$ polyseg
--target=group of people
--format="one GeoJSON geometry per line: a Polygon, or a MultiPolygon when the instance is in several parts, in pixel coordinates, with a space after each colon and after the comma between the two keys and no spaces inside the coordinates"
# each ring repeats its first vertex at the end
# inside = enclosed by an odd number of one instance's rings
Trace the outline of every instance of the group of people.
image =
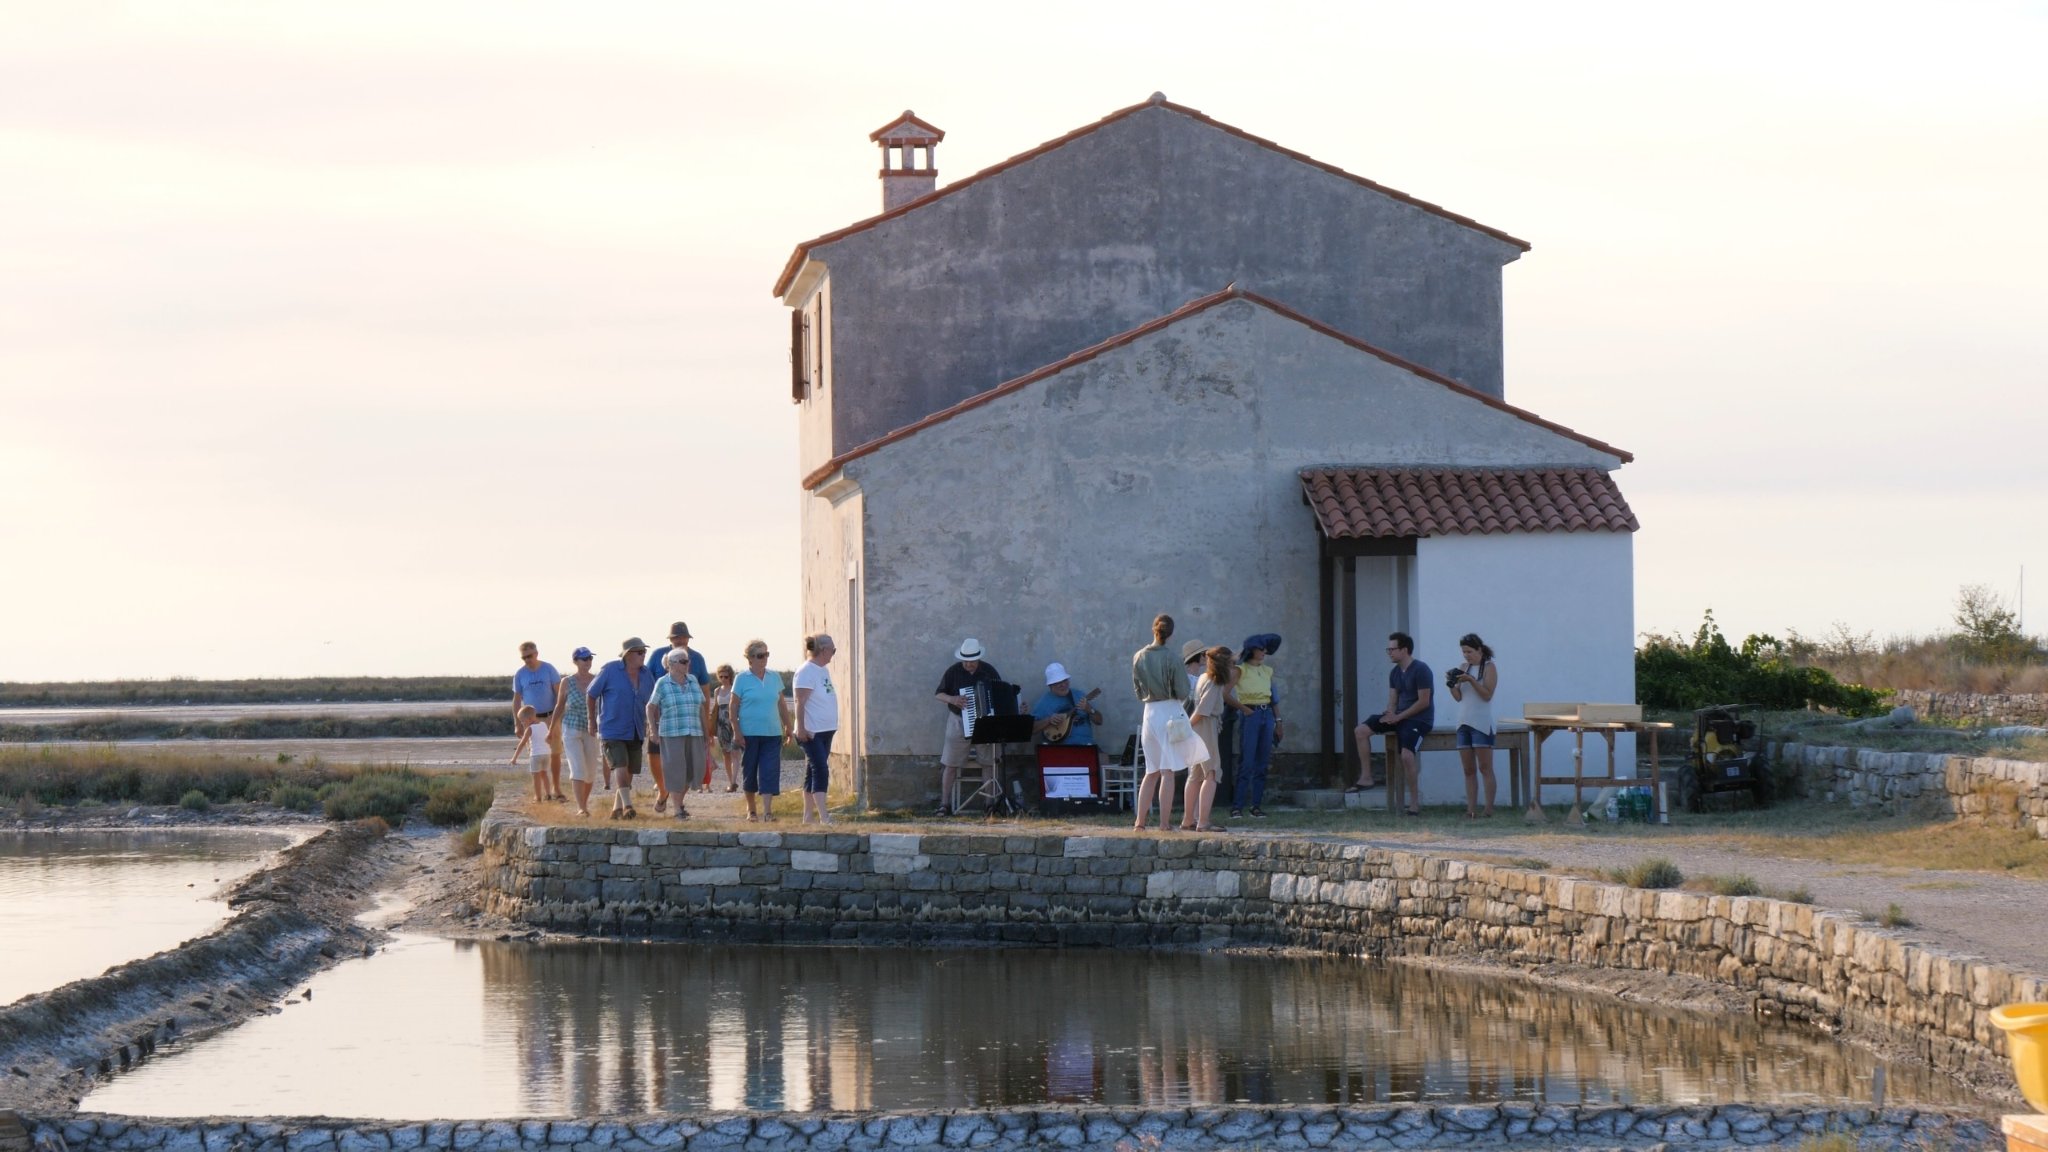
{"type": "Polygon", "coordinates": [[[566,762],[577,815],[590,816],[589,797],[602,784],[613,789],[609,819],[636,819],[635,785],[644,770],[654,793],[653,813],[687,820],[686,795],[713,788],[714,754],[723,767],[727,793],[744,789],[748,821],[774,821],[773,801],[781,791],[781,748],[791,738],[804,753],[803,822],[828,823],[829,753],[839,722],[839,706],[829,667],[837,648],[831,636],[821,633],[805,638],[805,659],[786,687],[781,674],[768,668],[769,649],[762,639],[747,642],[743,672],[722,664],[713,672],[694,648],[686,622],[671,625],[668,645],[653,651],[637,636],[621,642],[619,656],[593,672],[594,654],[587,646],[574,649],[575,672],[565,676],[539,657],[538,646],[529,640],[520,646],[521,664],[512,681],[517,744],[512,760],[527,756],[537,802],[566,802],[561,775],[566,762]]]}

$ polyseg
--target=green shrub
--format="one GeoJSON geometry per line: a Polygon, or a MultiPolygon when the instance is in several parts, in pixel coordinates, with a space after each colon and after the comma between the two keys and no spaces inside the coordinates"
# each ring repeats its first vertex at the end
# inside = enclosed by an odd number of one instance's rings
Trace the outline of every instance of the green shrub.
{"type": "Polygon", "coordinates": [[[354,820],[375,816],[393,828],[402,825],[411,808],[425,798],[428,789],[425,778],[409,770],[367,770],[334,787],[322,789],[323,813],[331,820],[354,820]]]}
{"type": "Polygon", "coordinates": [[[463,827],[457,837],[454,853],[457,857],[468,858],[479,855],[482,851],[480,821],[473,821],[463,827]]]}
{"type": "Polygon", "coordinates": [[[1801,904],[1812,904],[1816,901],[1810,889],[1804,885],[1798,885],[1790,889],[1775,894],[1778,899],[1801,904]]]}
{"type": "Polygon", "coordinates": [[[1723,704],[1758,704],[1769,710],[1827,709],[1854,716],[1874,715],[1884,709],[1887,693],[1857,685],[1841,683],[1821,668],[1795,665],[1779,641],[1769,635],[1749,635],[1738,649],[1727,643],[1709,610],[1691,641],[1678,636],[1650,635],[1636,654],[1637,699],[1645,708],[1683,711],[1723,704]]]}
{"type": "Polygon", "coordinates": [[[182,794],[179,799],[179,806],[189,811],[200,812],[208,811],[213,806],[206,792],[197,788],[193,788],[182,794]]]}
{"type": "Polygon", "coordinates": [[[308,812],[321,802],[318,793],[313,789],[300,784],[287,782],[273,786],[268,797],[270,803],[277,807],[298,812],[308,812]]]}
{"type": "Polygon", "coordinates": [[[1753,878],[1745,874],[1738,874],[1731,876],[1715,876],[1707,878],[1709,890],[1718,895],[1736,897],[1756,896],[1762,894],[1762,886],[1753,878]]]}
{"type": "Polygon", "coordinates": [[[447,777],[434,780],[427,795],[424,810],[425,819],[436,826],[454,826],[474,824],[489,810],[494,797],[494,786],[488,779],[447,777]]]}
{"type": "Polygon", "coordinates": [[[1680,887],[1684,882],[1684,876],[1678,867],[1666,858],[1657,857],[1646,859],[1629,867],[1611,870],[1608,877],[1615,882],[1643,889],[1670,889],[1680,887]]]}
{"type": "Polygon", "coordinates": [[[1898,903],[1890,903],[1883,912],[1873,917],[1881,926],[1888,928],[1906,928],[1913,927],[1915,923],[1902,908],[1898,903]]]}

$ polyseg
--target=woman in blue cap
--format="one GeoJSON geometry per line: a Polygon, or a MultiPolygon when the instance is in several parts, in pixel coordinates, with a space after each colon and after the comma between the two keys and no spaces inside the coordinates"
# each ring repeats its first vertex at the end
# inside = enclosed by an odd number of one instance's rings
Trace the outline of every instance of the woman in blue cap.
{"type": "Polygon", "coordinates": [[[1247,810],[1253,818],[1265,818],[1262,802],[1273,750],[1281,732],[1277,693],[1273,683],[1273,669],[1264,660],[1278,649],[1282,639],[1278,634],[1264,633],[1246,637],[1240,656],[1236,689],[1239,717],[1240,767],[1233,793],[1232,817],[1243,816],[1247,810]]]}

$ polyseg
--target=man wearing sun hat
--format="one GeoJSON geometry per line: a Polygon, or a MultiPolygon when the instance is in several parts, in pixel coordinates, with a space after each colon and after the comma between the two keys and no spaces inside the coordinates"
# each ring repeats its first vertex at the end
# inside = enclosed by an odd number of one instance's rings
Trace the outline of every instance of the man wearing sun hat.
{"type": "Polygon", "coordinates": [[[1055,662],[1048,665],[1045,671],[1047,690],[1033,706],[1034,734],[1046,743],[1080,746],[1095,746],[1094,724],[1101,721],[1101,713],[1092,703],[1095,692],[1084,696],[1076,694],[1070,675],[1062,663],[1055,662]],[[1066,725],[1063,736],[1053,738],[1053,730],[1058,729],[1062,723],[1066,725]],[[1055,722],[1060,716],[1070,717],[1066,722],[1055,722]]]}
{"type": "Polygon", "coordinates": [[[962,717],[962,708],[967,702],[961,690],[986,684],[1002,682],[1002,677],[995,667],[984,660],[983,646],[975,638],[967,638],[956,650],[956,661],[944,673],[935,694],[949,709],[941,756],[941,794],[938,814],[942,816],[954,815],[952,806],[961,766],[966,762],[970,749],[962,717]]]}
{"type": "MultiPolygon", "coordinates": [[[[669,644],[655,650],[649,655],[646,667],[657,677],[669,673],[668,656],[679,647],[688,653],[689,674],[697,683],[700,690],[709,688],[710,676],[705,658],[689,644],[693,636],[684,621],[675,621],[668,632],[669,644]]],[[[657,789],[656,812],[666,811],[670,790],[661,745],[657,739],[650,738],[646,750],[650,778],[657,789]]],[[[699,781],[683,780],[672,790],[677,796],[686,795],[693,786],[708,787],[708,778],[699,781]]],[[[709,763],[708,738],[699,738],[705,740],[704,764],[709,763]]]]}
{"type": "Polygon", "coordinates": [[[589,687],[588,695],[607,764],[611,770],[617,790],[611,819],[630,819],[637,815],[632,802],[632,782],[642,765],[642,750],[647,736],[646,709],[658,675],[644,664],[648,646],[637,635],[622,642],[620,658],[607,663],[589,687]]]}

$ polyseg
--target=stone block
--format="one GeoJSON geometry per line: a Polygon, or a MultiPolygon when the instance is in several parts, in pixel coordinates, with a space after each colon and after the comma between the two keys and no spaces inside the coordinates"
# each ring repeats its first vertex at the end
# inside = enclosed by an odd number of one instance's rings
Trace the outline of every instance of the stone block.
{"type": "Polygon", "coordinates": [[[1062,855],[1070,859],[1103,858],[1107,854],[1105,838],[1100,836],[1075,836],[1064,839],[1062,855]]]}
{"type": "Polygon", "coordinates": [[[784,838],[781,832],[740,832],[737,837],[737,842],[740,847],[751,848],[778,848],[783,847],[784,838]]]}
{"type": "Polygon", "coordinates": [[[812,872],[836,872],[840,870],[841,858],[838,854],[820,851],[799,851],[791,851],[790,865],[794,870],[812,872]]]}
{"type": "Polygon", "coordinates": [[[920,852],[921,836],[916,834],[886,833],[875,833],[868,836],[868,851],[875,856],[917,856],[920,852]]]}
{"type": "Polygon", "coordinates": [[[645,849],[638,847],[613,846],[609,850],[609,864],[616,866],[643,866],[645,862],[645,849]]]}
{"type": "Polygon", "coordinates": [[[698,886],[731,887],[739,884],[741,869],[735,866],[697,868],[683,870],[676,875],[676,882],[683,885],[698,886]]]}

